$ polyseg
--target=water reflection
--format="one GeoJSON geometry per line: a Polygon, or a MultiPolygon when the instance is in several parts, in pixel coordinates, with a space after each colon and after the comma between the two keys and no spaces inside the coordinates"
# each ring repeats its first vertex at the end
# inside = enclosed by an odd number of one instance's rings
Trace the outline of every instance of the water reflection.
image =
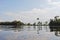
{"type": "Polygon", "coordinates": [[[55,32],[56,37],[57,36],[60,36],[60,27],[55,27],[43,26],[26,26],[28,27],[24,26],[16,26],[8,25],[10,26],[6,25],[0,25],[0,29],[6,31],[12,31],[16,32],[25,31],[27,28],[27,31],[36,31],[38,35],[39,34],[42,33],[40,31],[44,32],[41,30],[45,30],[43,31],[48,32],[49,29],[47,28],[50,28],[50,32],[55,32]],[[17,27],[15,28],[10,28],[12,27],[17,27]]]}
{"type": "Polygon", "coordinates": [[[56,37],[57,36],[60,36],[60,26],[50,26],[50,30],[51,32],[55,32],[56,37]]]}
{"type": "Polygon", "coordinates": [[[0,29],[6,31],[11,31],[18,32],[23,30],[24,26],[20,26],[10,25],[0,25],[0,29]],[[15,29],[15,27],[16,27],[16,28],[15,29]]]}
{"type": "Polygon", "coordinates": [[[55,35],[57,36],[60,36],[60,31],[55,31],[55,35]]]}
{"type": "Polygon", "coordinates": [[[31,26],[28,26],[28,28],[29,30],[31,26]]]}
{"type": "Polygon", "coordinates": [[[44,26],[44,27],[47,33],[49,31],[48,26],[44,26]]]}
{"type": "Polygon", "coordinates": [[[37,26],[37,34],[39,34],[39,31],[42,30],[42,26],[37,26]]]}
{"type": "Polygon", "coordinates": [[[34,30],[36,30],[36,26],[33,26],[34,30]]]}
{"type": "Polygon", "coordinates": [[[14,32],[18,32],[23,31],[24,27],[25,26],[19,26],[16,28],[14,28],[14,32]]]}
{"type": "Polygon", "coordinates": [[[49,26],[20,26],[18,28],[5,28],[6,27],[2,28],[2,26],[0,26],[0,30],[3,30],[3,31],[0,31],[0,40],[1,40],[1,37],[3,40],[5,38],[9,39],[9,40],[15,40],[16,37],[16,40],[60,40],[60,28],[50,28],[50,31],[48,31],[49,30],[49,26]],[[52,32],[50,32],[52,30],[52,32]],[[11,30],[13,30],[11,31],[11,30]],[[57,36],[59,36],[57,37],[57,36]],[[5,30],[5,31],[4,31],[5,30]],[[6,31],[7,30],[7,31],[6,31]],[[9,30],[10,30],[10,31],[9,30]],[[13,32],[12,32],[13,31],[13,32]],[[47,32],[46,32],[47,31],[47,32]],[[54,32],[55,32],[55,33],[54,32]],[[49,36],[48,36],[49,35],[49,36]],[[14,37],[14,38],[13,38],[14,37]]]}

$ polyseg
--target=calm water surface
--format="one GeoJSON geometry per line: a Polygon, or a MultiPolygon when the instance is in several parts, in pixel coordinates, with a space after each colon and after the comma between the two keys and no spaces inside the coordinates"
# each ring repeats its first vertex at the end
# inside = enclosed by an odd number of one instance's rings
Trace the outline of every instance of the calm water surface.
{"type": "Polygon", "coordinates": [[[8,27],[11,27],[11,26],[4,26],[4,25],[0,25],[0,40],[60,40],[60,36],[59,35],[56,35],[57,33],[54,32],[50,32],[49,26],[22,26],[20,28],[8,28],[8,27]],[[3,28],[2,28],[3,27],[3,28]],[[7,28],[6,27],[7,27],[7,28]]]}

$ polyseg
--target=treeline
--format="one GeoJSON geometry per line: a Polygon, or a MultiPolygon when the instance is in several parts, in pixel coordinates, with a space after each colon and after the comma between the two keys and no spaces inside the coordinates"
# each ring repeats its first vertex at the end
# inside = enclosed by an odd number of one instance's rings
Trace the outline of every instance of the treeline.
{"type": "Polygon", "coordinates": [[[31,24],[32,23],[24,23],[20,21],[15,20],[11,22],[8,21],[4,22],[0,22],[0,25],[17,25],[21,26],[19,25],[30,26],[48,26],[48,22],[46,20],[43,24],[40,20],[39,22],[39,19],[38,17],[37,20],[38,22],[35,22],[31,24]]]}
{"type": "Polygon", "coordinates": [[[50,19],[49,27],[50,26],[60,26],[60,18],[57,18],[60,16],[55,16],[54,19],[50,19]]]}
{"type": "Polygon", "coordinates": [[[10,22],[0,22],[0,25],[24,25],[24,23],[20,21],[14,21],[10,22]]]}
{"type": "Polygon", "coordinates": [[[34,24],[28,23],[25,25],[32,26],[48,26],[48,22],[46,21],[43,23],[39,21],[36,23],[37,22],[32,23],[34,24]]]}

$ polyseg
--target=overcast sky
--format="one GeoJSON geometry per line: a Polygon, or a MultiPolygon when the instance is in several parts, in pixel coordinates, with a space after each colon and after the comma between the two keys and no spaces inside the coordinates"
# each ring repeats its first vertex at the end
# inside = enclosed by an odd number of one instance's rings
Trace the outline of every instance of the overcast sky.
{"type": "Polygon", "coordinates": [[[49,21],[49,19],[53,18],[55,16],[60,16],[60,0],[0,0],[0,21],[7,21],[20,20],[24,22],[24,23],[28,23],[28,22],[32,23],[37,21],[36,18],[37,18],[41,19],[39,20],[43,22],[45,21],[49,21]]]}

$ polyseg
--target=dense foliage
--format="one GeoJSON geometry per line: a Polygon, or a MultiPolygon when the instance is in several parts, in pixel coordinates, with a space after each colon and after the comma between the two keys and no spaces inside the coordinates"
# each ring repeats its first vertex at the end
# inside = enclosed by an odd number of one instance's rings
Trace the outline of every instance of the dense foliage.
{"type": "Polygon", "coordinates": [[[58,20],[57,16],[53,17],[56,19],[51,19],[49,25],[50,26],[60,26],[60,17],[58,20]]]}
{"type": "Polygon", "coordinates": [[[20,21],[14,21],[10,22],[0,22],[0,25],[24,25],[24,23],[20,21]]]}

